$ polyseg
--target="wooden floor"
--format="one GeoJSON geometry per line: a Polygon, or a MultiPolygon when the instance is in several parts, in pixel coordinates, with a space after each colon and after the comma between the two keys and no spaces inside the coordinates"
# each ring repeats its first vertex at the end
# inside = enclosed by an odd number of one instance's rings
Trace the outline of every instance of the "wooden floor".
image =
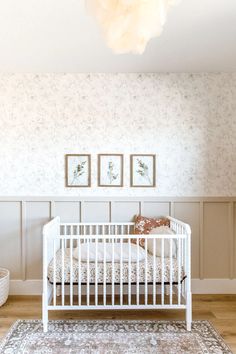
{"type": "MultiPolygon", "coordinates": [[[[208,320],[214,325],[215,329],[219,332],[235,354],[236,354],[236,295],[195,295],[193,298],[193,319],[201,319],[208,320]]],[[[129,311],[124,311],[60,311],[55,311],[50,313],[50,319],[134,319],[145,320],[149,319],[153,320],[180,319],[184,319],[184,312],[180,311],[157,311],[149,310],[129,311]]],[[[5,334],[16,319],[41,319],[41,297],[37,296],[12,296],[4,306],[0,308],[0,337],[4,336],[5,334]]]]}

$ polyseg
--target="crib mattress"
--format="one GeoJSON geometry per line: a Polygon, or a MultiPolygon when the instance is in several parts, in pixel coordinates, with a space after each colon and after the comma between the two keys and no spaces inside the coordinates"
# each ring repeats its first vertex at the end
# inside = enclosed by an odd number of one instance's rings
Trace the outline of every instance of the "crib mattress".
{"type": "MultiPolygon", "coordinates": [[[[146,264],[145,260],[139,262],[139,280],[137,277],[137,262],[131,262],[130,268],[131,274],[131,283],[145,283],[145,274],[146,264]]],[[[106,262],[106,283],[112,283],[112,275],[114,272],[114,283],[120,283],[121,268],[119,262],[113,264],[106,262]]],[[[64,283],[70,283],[70,262],[69,249],[66,249],[64,255],[64,283]]],[[[62,279],[62,260],[61,249],[56,254],[56,283],[61,285],[62,279]]],[[[147,282],[150,283],[154,282],[153,275],[153,256],[148,253],[147,260],[147,282]]],[[[171,263],[169,258],[164,258],[164,283],[170,283],[170,265],[171,263]]],[[[156,283],[161,283],[162,279],[162,269],[161,258],[156,257],[156,283]]],[[[103,262],[97,262],[97,283],[104,283],[104,266],[103,262]]],[[[172,258],[172,283],[178,283],[178,264],[176,258],[172,258]]],[[[81,262],[80,269],[80,283],[87,283],[87,262],[81,262]]],[[[72,277],[74,285],[78,283],[79,268],[78,261],[74,258],[72,259],[73,267],[73,273],[72,277]]],[[[122,283],[128,283],[129,275],[129,263],[122,263],[122,283]]],[[[96,275],[94,262],[89,262],[89,281],[91,284],[95,283],[95,277],[96,275]]],[[[48,280],[53,284],[54,266],[54,260],[52,259],[48,267],[48,280]]],[[[182,281],[185,277],[184,269],[181,266],[180,273],[180,280],[182,281]]]]}

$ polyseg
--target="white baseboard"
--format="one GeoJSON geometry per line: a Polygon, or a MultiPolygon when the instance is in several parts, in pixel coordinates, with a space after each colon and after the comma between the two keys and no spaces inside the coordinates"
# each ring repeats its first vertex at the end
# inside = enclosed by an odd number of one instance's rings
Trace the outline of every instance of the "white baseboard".
{"type": "Polygon", "coordinates": [[[202,280],[198,279],[192,279],[192,293],[195,294],[236,294],[236,279],[231,279],[233,280],[227,279],[204,279],[202,280]]]}
{"type": "MultiPolygon", "coordinates": [[[[206,279],[202,280],[198,279],[192,279],[192,293],[195,294],[236,294],[236,279],[231,280],[229,279],[206,279]]],[[[24,281],[20,280],[10,280],[10,295],[42,295],[42,280],[28,280],[24,281]]]]}
{"type": "Polygon", "coordinates": [[[25,280],[27,281],[19,280],[10,280],[10,295],[42,295],[42,280],[25,280]]]}

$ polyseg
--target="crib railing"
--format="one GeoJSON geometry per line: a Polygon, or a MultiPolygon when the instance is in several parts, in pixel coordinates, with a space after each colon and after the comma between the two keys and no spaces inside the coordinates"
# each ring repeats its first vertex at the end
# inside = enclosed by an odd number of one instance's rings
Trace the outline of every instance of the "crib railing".
{"type": "Polygon", "coordinates": [[[190,241],[191,231],[188,225],[170,217],[170,225],[176,234],[166,235],[133,235],[134,223],[60,223],[60,218],[55,218],[44,227],[43,279],[44,283],[43,296],[43,308],[44,330],[47,331],[48,310],[123,309],[186,309],[186,317],[188,330],[191,326],[191,304],[190,241]],[[140,249],[140,239],[144,240],[144,248],[140,249]],[[91,248],[96,251],[91,262],[91,248]],[[48,265],[52,270],[50,278],[48,272],[48,265]],[[81,251],[82,247],[86,254],[86,260],[81,251]],[[128,253],[124,260],[124,247],[128,253]],[[119,261],[114,251],[119,252],[119,261]],[[152,254],[148,251],[151,245],[152,254]],[[140,262],[140,252],[143,257],[140,262]]]}

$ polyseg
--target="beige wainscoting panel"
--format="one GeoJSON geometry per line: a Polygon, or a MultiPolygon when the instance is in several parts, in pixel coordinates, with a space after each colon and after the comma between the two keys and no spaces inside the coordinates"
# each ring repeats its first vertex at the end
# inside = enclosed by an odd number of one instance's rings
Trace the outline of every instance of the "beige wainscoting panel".
{"type": "Polygon", "coordinates": [[[55,216],[59,216],[62,223],[63,222],[80,222],[80,202],[73,202],[69,201],[67,202],[63,202],[57,201],[56,203],[55,201],[54,214],[55,216]]]}
{"type": "Polygon", "coordinates": [[[42,275],[42,230],[43,226],[50,218],[50,202],[26,202],[26,209],[25,213],[26,217],[25,229],[26,237],[26,279],[41,279],[42,275]]]}
{"type": "Polygon", "coordinates": [[[233,203],[233,251],[234,257],[233,262],[234,270],[233,274],[233,278],[236,278],[236,203],[233,203]]]}
{"type": "Polygon", "coordinates": [[[199,209],[201,204],[197,202],[190,203],[192,202],[183,203],[185,202],[175,202],[174,207],[173,216],[191,225],[192,236],[191,240],[192,244],[192,278],[200,278],[200,213],[199,209]]]}
{"type": "Polygon", "coordinates": [[[114,222],[123,222],[121,221],[127,222],[131,222],[134,220],[134,216],[140,213],[140,202],[135,202],[126,201],[122,202],[112,202],[111,205],[111,220],[114,222]]]}
{"type": "Polygon", "coordinates": [[[143,202],[142,205],[142,214],[149,217],[154,217],[170,215],[170,203],[166,202],[143,202]]]}
{"type": "Polygon", "coordinates": [[[230,249],[230,236],[229,213],[229,203],[223,202],[205,202],[204,207],[203,214],[204,212],[203,225],[204,234],[203,241],[203,260],[204,278],[230,278],[230,256],[231,258],[230,249]]]}
{"type": "Polygon", "coordinates": [[[21,220],[21,202],[0,202],[0,266],[9,269],[11,274],[11,278],[16,279],[22,279],[22,266],[21,261],[22,257],[22,243],[21,220]]]}
{"type": "Polygon", "coordinates": [[[81,221],[84,222],[109,222],[110,220],[110,202],[94,201],[85,201],[81,203],[81,221]]]}

